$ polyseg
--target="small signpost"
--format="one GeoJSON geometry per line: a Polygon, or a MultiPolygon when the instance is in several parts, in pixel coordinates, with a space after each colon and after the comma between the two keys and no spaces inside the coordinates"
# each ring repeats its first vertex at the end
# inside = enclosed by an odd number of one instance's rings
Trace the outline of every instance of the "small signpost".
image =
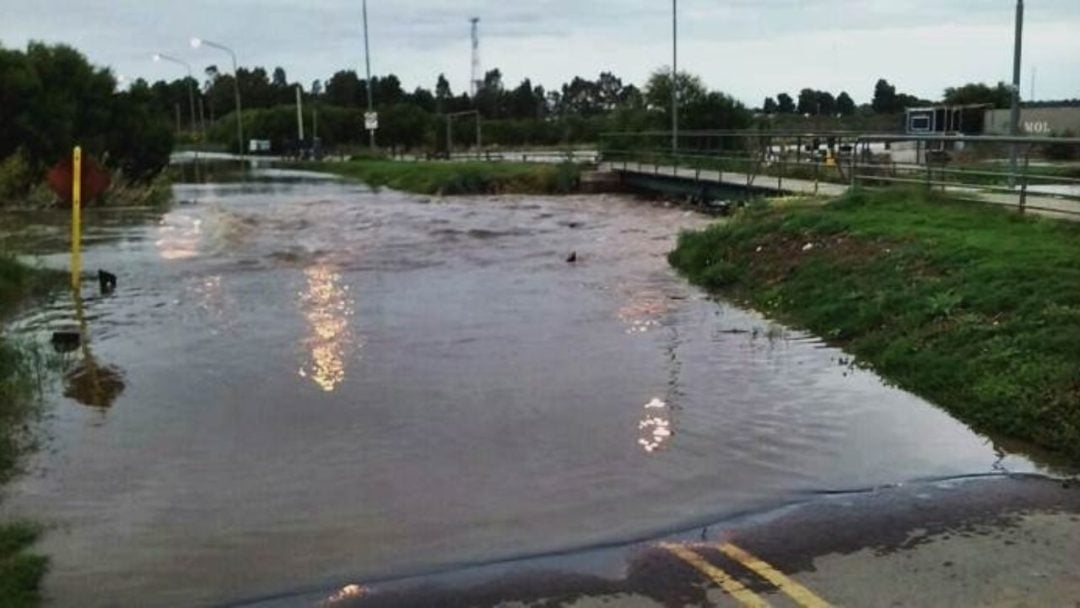
{"type": "Polygon", "coordinates": [[[364,112],[365,129],[369,131],[375,131],[379,129],[378,113],[373,111],[364,112]]]}
{"type": "Polygon", "coordinates": [[[78,291],[81,275],[81,208],[83,201],[91,201],[99,197],[109,188],[111,180],[108,172],[90,158],[83,159],[81,147],[75,146],[70,161],[62,161],[47,172],[47,182],[60,199],[72,207],[72,242],[71,275],[72,287],[78,291]]]}

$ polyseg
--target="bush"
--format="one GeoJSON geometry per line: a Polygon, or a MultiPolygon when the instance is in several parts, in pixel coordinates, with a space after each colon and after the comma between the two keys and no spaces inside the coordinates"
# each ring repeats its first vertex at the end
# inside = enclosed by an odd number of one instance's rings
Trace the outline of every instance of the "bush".
{"type": "Polygon", "coordinates": [[[34,182],[34,173],[21,148],[6,158],[0,160],[0,207],[18,199],[30,189],[34,182]]]}

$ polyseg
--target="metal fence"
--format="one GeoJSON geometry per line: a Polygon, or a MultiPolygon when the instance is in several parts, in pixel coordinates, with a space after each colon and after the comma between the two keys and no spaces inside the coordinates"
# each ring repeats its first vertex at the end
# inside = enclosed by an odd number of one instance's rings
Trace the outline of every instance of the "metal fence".
{"type": "Polygon", "coordinates": [[[857,139],[855,152],[849,159],[852,186],[877,187],[895,185],[914,185],[945,193],[955,198],[1012,206],[1023,212],[1028,210],[1080,219],[1080,138],[983,136],[862,135],[857,139]],[[1010,161],[1010,152],[1016,148],[1018,161],[1014,167],[1010,161]]]}
{"type": "Polygon", "coordinates": [[[1014,206],[1022,211],[1028,210],[1080,219],[1080,138],[869,134],[858,132],[693,131],[680,133],[677,148],[671,148],[671,132],[655,131],[603,134],[600,144],[600,166],[615,171],[646,173],[699,180],[703,179],[755,189],[810,194],[836,194],[852,187],[915,186],[946,193],[952,197],[1014,206]],[[1010,151],[1015,145],[1020,161],[1014,169],[1009,163],[1010,151]]]}
{"type": "Polygon", "coordinates": [[[437,160],[461,162],[468,161],[503,162],[520,162],[554,164],[568,163],[583,164],[595,164],[598,160],[600,153],[596,150],[575,149],[567,150],[506,150],[490,149],[480,151],[445,154],[414,155],[406,154],[395,157],[400,160],[437,160]]]}

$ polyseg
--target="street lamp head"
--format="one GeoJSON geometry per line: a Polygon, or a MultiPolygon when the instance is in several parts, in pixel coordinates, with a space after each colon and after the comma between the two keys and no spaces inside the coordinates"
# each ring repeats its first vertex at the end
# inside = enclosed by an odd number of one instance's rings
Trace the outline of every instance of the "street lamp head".
{"type": "Polygon", "coordinates": [[[190,40],[190,44],[193,49],[197,49],[201,47],[203,41],[199,38],[197,37],[192,37],[190,40]]]}

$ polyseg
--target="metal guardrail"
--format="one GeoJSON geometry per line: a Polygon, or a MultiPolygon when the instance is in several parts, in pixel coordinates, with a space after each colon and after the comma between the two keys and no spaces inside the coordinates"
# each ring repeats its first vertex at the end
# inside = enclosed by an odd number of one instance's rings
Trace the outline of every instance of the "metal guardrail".
{"type": "Polygon", "coordinates": [[[669,131],[607,133],[602,136],[601,161],[626,168],[634,162],[660,167],[673,167],[673,175],[683,168],[717,171],[724,182],[724,172],[744,174],[747,187],[758,186],[784,191],[785,181],[813,181],[816,192],[818,183],[844,184],[850,187],[920,186],[958,198],[1015,206],[1022,212],[1031,210],[1080,220],[1080,138],[941,135],[872,134],[847,131],[813,132],[791,131],[702,131],[680,132],[678,150],[671,150],[669,131]],[[1008,164],[1009,151],[1016,146],[1022,162],[1014,171],[1008,164]]]}
{"type": "Polygon", "coordinates": [[[852,187],[897,184],[920,185],[928,190],[938,190],[956,198],[1015,205],[1020,212],[1033,211],[1080,219],[1080,162],[1080,138],[1063,137],[972,136],[964,135],[864,135],[857,138],[855,152],[851,157],[851,183],[852,187]],[[893,162],[891,156],[874,152],[873,144],[884,144],[890,151],[897,144],[914,145],[914,162],[893,162]],[[1014,149],[1022,160],[1014,169],[1004,157],[1014,149]],[[1075,161],[1053,158],[1060,155],[1075,161]]]}
{"type": "Polygon", "coordinates": [[[597,162],[600,153],[595,150],[516,150],[486,150],[477,152],[453,153],[448,157],[444,154],[440,156],[436,155],[401,157],[405,160],[438,160],[451,162],[458,161],[511,162],[560,163],[566,162],[591,164],[597,162]]]}

